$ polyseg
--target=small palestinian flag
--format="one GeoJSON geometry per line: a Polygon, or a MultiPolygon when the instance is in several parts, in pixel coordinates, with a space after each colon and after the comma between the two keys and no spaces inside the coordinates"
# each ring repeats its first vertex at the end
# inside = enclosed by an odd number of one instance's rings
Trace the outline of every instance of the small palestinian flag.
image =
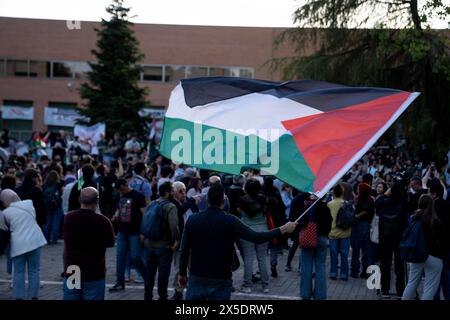
{"type": "Polygon", "coordinates": [[[183,79],[172,92],[164,123],[164,127],[160,150],[163,155],[177,162],[202,168],[234,174],[239,174],[244,167],[260,169],[264,174],[273,174],[283,181],[303,191],[324,195],[378,139],[406,109],[419,94],[384,88],[352,87],[325,82],[304,80],[281,83],[251,79],[219,77],[183,79]]]}

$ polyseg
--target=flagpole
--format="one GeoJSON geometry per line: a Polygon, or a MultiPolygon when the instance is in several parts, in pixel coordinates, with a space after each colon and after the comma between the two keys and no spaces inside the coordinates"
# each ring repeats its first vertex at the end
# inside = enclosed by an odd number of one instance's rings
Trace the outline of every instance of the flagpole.
{"type": "Polygon", "coordinates": [[[315,202],[306,209],[294,222],[298,223],[298,222],[312,207],[320,200],[322,199],[320,198],[318,198],[315,202]]]}

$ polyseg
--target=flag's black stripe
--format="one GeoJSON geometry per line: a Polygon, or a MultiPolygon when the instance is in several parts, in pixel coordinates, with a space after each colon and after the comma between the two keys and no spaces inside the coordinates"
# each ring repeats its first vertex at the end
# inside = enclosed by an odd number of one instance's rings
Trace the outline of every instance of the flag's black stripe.
{"type": "Polygon", "coordinates": [[[190,108],[241,96],[252,93],[268,94],[281,98],[287,98],[309,106],[324,112],[370,101],[378,98],[402,92],[398,90],[380,88],[360,87],[352,87],[326,82],[310,80],[292,81],[282,83],[262,80],[227,77],[205,77],[181,80],[186,103],[190,108]]]}

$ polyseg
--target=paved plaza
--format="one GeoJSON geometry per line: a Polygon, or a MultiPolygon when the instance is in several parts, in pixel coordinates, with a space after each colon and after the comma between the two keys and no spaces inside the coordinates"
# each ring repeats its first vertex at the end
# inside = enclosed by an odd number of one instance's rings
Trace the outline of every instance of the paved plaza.
{"type": "MultiPolygon", "coordinates": [[[[299,299],[299,275],[294,266],[298,266],[298,250],[292,264],[293,269],[290,273],[284,271],[285,262],[287,258],[287,251],[284,249],[284,254],[279,256],[278,277],[274,278],[270,277],[269,287],[271,291],[267,294],[262,293],[261,286],[255,284],[251,294],[236,292],[232,294],[232,300],[272,300],[283,299],[288,300],[299,299]]],[[[59,244],[50,246],[48,245],[43,248],[41,254],[41,280],[42,288],[40,292],[40,299],[45,300],[62,300],[62,282],[61,273],[63,269],[62,255],[63,249],[63,245],[61,239],[59,244]]],[[[378,299],[375,290],[368,290],[366,284],[366,280],[349,278],[347,282],[339,280],[328,280],[328,299],[339,300],[371,300],[378,299]]],[[[143,284],[131,282],[127,285],[126,290],[112,293],[106,292],[106,300],[142,300],[144,295],[143,284]]],[[[6,259],[3,255],[0,259],[0,300],[12,299],[12,291],[10,288],[10,277],[6,272],[6,259]]],[[[107,253],[107,286],[109,287],[113,285],[115,281],[115,248],[108,248],[107,253]]],[[[234,287],[239,288],[242,283],[243,275],[243,265],[241,261],[241,266],[233,275],[234,287]]],[[[169,285],[169,296],[173,295],[173,280],[174,270],[172,270],[169,285]]],[[[327,273],[329,269],[329,256],[327,262],[327,273]]],[[[135,276],[134,269],[131,276],[135,276]]],[[[155,298],[157,294],[155,290],[155,298]]]]}

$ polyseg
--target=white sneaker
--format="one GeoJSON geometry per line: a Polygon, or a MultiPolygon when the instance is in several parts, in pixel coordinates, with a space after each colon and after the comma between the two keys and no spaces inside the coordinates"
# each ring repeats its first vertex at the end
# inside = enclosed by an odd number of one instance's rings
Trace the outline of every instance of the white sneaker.
{"type": "Polygon", "coordinates": [[[134,281],[134,283],[144,283],[144,280],[140,277],[138,275],[134,281]]]}
{"type": "Polygon", "coordinates": [[[245,286],[241,287],[240,291],[243,293],[251,293],[252,291],[250,287],[243,287],[245,286]]]}

